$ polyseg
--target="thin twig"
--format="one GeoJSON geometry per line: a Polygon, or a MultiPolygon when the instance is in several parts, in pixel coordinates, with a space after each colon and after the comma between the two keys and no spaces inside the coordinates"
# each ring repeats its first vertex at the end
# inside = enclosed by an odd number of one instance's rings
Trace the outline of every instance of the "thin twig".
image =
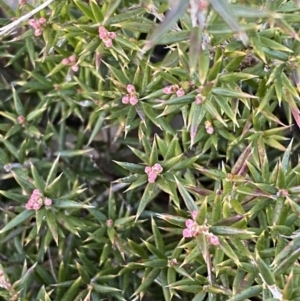
{"type": "Polygon", "coordinates": [[[53,2],[56,0],[48,0],[39,6],[34,9],[30,12],[9,24],[1,28],[0,29],[0,36],[3,36],[10,33],[17,27],[22,23],[27,20],[40,11],[48,6],[53,2]]]}

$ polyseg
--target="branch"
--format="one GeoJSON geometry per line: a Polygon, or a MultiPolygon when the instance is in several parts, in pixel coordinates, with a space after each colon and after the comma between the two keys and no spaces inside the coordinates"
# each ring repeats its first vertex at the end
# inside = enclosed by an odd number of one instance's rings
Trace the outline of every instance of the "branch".
{"type": "Polygon", "coordinates": [[[0,29],[0,37],[10,33],[23,22],[28,20],[29,19],[34,15],[51,4],[51,3],[55,1],[56,0],[48,0],[39,6],[34,9],[30,12],[9,24],[1,28],[0,29]]]}

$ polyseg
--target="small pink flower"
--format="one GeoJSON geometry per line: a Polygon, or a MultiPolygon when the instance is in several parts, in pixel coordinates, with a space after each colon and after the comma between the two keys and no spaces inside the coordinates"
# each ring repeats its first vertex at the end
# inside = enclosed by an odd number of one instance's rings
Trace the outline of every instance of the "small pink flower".
{"type": "Polygon", "coordinates": [[[77,72],[79,70],[79,66],[78,65],[74,65],[70,68],[75,72],[77,72]]]}
{"type": "Polygon", "coordinates": [[[69,58],[69,60],[71,63],[75,63],[76,61],[76,56],[75,55],[71,55],[69,58]]]}
{"type": "Polygon", "coordinates": [[[70,63],[70,62],[69,58],[64,58],[61,63],[64,65],[69,65],[70,63]]]}
{"type": "Polygon", "coordinates": [[[163,92],[166,94],[172,94],[173,93],[172,88],[172,86],[165,86],[167,87],[163,88],[163,92]]]}
{"type": "Polygon", "coordinates": [[[34,33],[35,36],[41,36],[42,34],[42,29],[39,28],[35,30],[34,33]]]}
{"type": "Polygon", "coordinates": [[[190,229],[195,225],[196,225],[195,221],[194,221],[190,219],[186,220],[185,224],[188,229],[190,229]]]}
{"type": "Polygon", "coordinates": [[[34,189],[33,194],[32,192],[32,196],[40,196],[41,194],[39,190],[40,189],[34,189]]]}
{"type": "Polygon", "coordinates": [[[206,127],[206,132],[210,135],[212,135],[214,132],[214,128],[212,127],[208,127],[207,129],[206,127]]]}
{"type": "Polygon", "coordinates": [[[27,23],[35,29],[39,28],[39,26],[38,22],[34,19],[30,19],[27,21],[29,22],[27,23]]]}
{"type": "Polygon", "coordinates": [[[108,38],[108,35],[106,31],[105,32],[103,31],[98,33],[100,34],[99,35],[100,39],[103,39],[101,40],[106,39],[108,38]]]}
{"type": "Polygon", "coordinates": [[[183,237],[188,238],[193,237],[192,232],[191,230],[186,228],[186,229],[183,230],[183,237]]]}
{"type": "Polygon", "coordinates": [[[203,101],[202,97],[200,96],[202,95],[197,95],[195,99],[195,103],[198,105],[200,105],[203,101]]]}
{"type": "Polygon", "coordinates": [[[177,97],[181,97],[185,95],[185,93],[183,89],[181,87],[180,89],[176,91],[176,93],[177,97]]]}
{"type": "Polygon", "coordinates": [[[147,174],[152,171],[152,168],[150,166],[146,166],[145,169],[145,173],[147,173],[147,174]]]}
{"type": "Polygon", "coordinates": [[[33,209],[31,204],[28,202],[27,204],[26,202],[25,208],[28,210],[32,210],[33,209]]]}
{"type": "Polygon", "coordinates": [[[161,173],[163,170],[162,166],[158,163],[154,164],[154,166],[152,168],[152,170],[156,171],[157,173],[161,173]]]}
{"type": "Polygon", "coordinates": [[[135,105],[138,103],[138,98],[134,95],[135,96],[130,96],[129,100],[130,104],[134,106],[135,105]]]}
{"type": "Polygon", "coordinates": [[[108,36],[110,39],[115,39],[117,35],[116,34],[115,32],[110,32],[109,31],[108,36]]]}
{"type": "Polygon", "coordinates": [[[129,95],[124,95],[126,96],[122,97],[122,103],[124,104],[128,104],[129,102],[129,95]]]}
{"type": "Polygon", "coordinates": [[[136,92],[135,87],[133,85],[129,84],[127,86],[127,92],[131,94],[136,92]]]}
{"type": "Polygon", "coordinates": [[[209,236],[210,242],[211,244],[215,246],[219,246],[220,244],[218,237],[212,234],[209,236]]]}
{"type": "Polygon", "coordinates": [[[156,174],[155,177],[150,177],[149,175],[148,180],[149,183],[154,183],[156,179],[156,174]]]}
{"type": "Polygon", "coordinates": [[[52,200],[51,199],[46,197],[44,201],[44,205],[47,206],[51,206],[52,204],[52,200]]]}
{"type": "Polygon", "coordinates": [[[39,210],[41,208],[41,204],[37,203],[34,203],[32,207],[33,210],[39,210]]]}
{"type": "Polygon", "coordinates": [[[106,27],[100,26],[98,29],[99,34],[100,33],[105,32],[106,34],[107,30],[104,28],[106,27]]]}
{"type": "Polygon", "coordinates": [[[42,17],[38,20],[39,24],[43,25],[46,24],[47,20],[43,17],[42,17]]]}
{"type": "Polygon", "coordinates": [[[106,47],[110,48],[112,45],[112,40],[108,38],[107,39],[103,39],[103,41],[106,47]]]}
{"type": "Polygon", "coordinates": [[[157,175],[158,174],[154,171],[153,170],[153,169],[148,173],[148,177],[151,178],[152,178],[156,179],[157,175]]]}

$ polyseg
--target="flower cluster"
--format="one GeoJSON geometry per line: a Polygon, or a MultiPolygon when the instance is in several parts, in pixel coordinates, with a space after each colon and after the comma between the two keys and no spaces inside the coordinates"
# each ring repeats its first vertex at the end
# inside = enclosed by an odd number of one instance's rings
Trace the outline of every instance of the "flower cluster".
{"type": "Polygon", "coordinates": [[[28,24],[34,28],[35,29],[34,34],[35,36],[39,36],[42,35],[43,29],[43,28],[45,25],[47,21],[44,17],[39,18],[38,20],[34,19],[29,19],[28,24]]]}
{"type": "Polygon", "coordinates": [[[219,240],[217,236],[211,233],[209,233],[209,230],[207,226],[205,225],[201,225],[203,226],[198,225],[196,221],[195,220],[197,216],[198,212],[199,211],[193,211],[192,214],[192,218],[194,219],[187,219],[185,223],[186,227],[183,231],[183,237],[187,238],[194,237],[198,236],[200,233],[203,233],[210,242],[213,245],[218,246],[219,244],[219,240]]]}
{"type": "Polygon", "coordinates": [[[129,84],[128,86],[127,84],[127,92],[129,93],[122,98],[122,102],[123,104],[127,104],[129,103],[134,106],[135,105],[138,103],[138,100],[135,88],[133,85],[129,84]]]}
{"type": "Polygon", "coordinates": [[[61,63],[64,65],[69,66],[70,66],[73,71],[76,72],[79,70],[79,67],[76,62],[76,56],[74,55],[72,55],[68,58],[64,58],[61,63]]]}
{"type": "Polygon", "coordinates": [[[51,206],[52,202],[53,201],[49,198],[44,198],[39,190],[40,189],[35,189],[32,193],[29,200],[28,201],[25,206],[27,210],[39,210],[43,204],[46,206],[51,206]]]}
{"type": "Polygon", "coordinates": [[[111,47],[112,45],[112,40],[116,38],[116,33],[114,32],[110,32],[106,30],[107,29],[102,26],[100,26],[98,30],[100,39],[103,41],[106,47],[111,47]]]}
{"type": "Polygon", "coordinates": [[[154,166],[150,167],[151,166],[146,166],[145,168],[145,172],[148,176],[148,182],[150,183],[154,183],[157,177],[163,170],[162,166],[158,163],[157,162],[154,166]]]}
{"type": "Polygon", "coordinates": [[[177,97],[180,97],[185,95],[185,93],[183,89],[184,88],[181,88],[177,85],[169,85],[171,86],[166,86],[163,90],[164,93],[170,95],[168,94],[172,94],[176,93],[177,97]]]}

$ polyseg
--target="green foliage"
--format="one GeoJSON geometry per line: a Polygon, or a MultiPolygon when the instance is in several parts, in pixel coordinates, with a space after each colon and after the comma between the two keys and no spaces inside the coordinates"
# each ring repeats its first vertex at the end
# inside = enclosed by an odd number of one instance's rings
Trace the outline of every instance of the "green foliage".
{"type": "Polygon", "coordinates": [[[225,301],[250,300],[254,297],[264,300],[299,300],[300,212],[300,169],[298,163],[300,116],[299,109],[300,76],[299,1],[257,1],[195,0],[186,1],[146,0],[73,0],[21,2],[15,11],[7,8],[4,1],[0,2],[7,15],[0,19],[0,121],[0,300],[36,300],[86,301],[111,300],[194,300],[225,301]]]}

